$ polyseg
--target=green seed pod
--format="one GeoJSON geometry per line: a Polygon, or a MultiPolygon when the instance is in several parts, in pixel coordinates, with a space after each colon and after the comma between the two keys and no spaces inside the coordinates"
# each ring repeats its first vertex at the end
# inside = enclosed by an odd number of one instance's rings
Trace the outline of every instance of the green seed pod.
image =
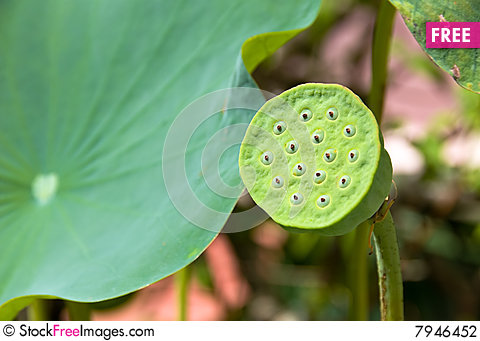
{"type": "Polygon", "coordinates": [[[277,222],[287,228],[297,230],[314,230],[326,235],[339,235],[347,233],[376,212],[389,192],[392,178],[391,160],[383,147],[383,139],[374,116],[355,94],[342,86],[330,84],[304,84],[291,89],[268,101],[257,113],[251,122],[241,145],[239,163],[241,177],[254,201],[277,222]],[[267,166],[262,161],[266,151],[272,152],[271,164],[267,166]],[[282,121],[282,127],[280,135],[275,128],[282,121]],[[290,144],[295,141],[293,154],[290,144]]]}

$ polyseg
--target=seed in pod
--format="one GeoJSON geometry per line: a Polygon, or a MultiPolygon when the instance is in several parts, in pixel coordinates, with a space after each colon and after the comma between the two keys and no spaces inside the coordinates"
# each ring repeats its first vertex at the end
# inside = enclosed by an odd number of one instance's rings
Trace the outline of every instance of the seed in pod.
{"type": "Polygon", "coordinates": [[[293,193],[290,199],[291,204],[296,205],[298,205],[302,203],[304,198],[303,199],[303,195],[300,193],[293,193]]]}
{"type": "Polygon", "coordinates": [[[319,129],[317,129],[312,135],[312,141],[314,144],[318,144],[322,142],[324,139],[325,134],[324,134],[323,130],[319,129]]]}
{"type": "Polygon", "coordinates": [[[273,157],[274,159],[273,153],[269,151],[265,151],[261,156],[261,162],[265,165],[270,165],[273,161],[273,157]]]}
{"type": "Polygon", "coordinates": [[[273,132],[277,135],[279,135],[283,133],[287,128],[287,126],[285,122],[283,121],[279,121],[275,123],[273,127],[273,132]]]}
{"type": "Polygon", "coordinates": [[[302,122],[306,122],[310,120],[313,116],[313,113],[308,109],[303,109],[300,114],[300,119],[302,122]]]}
{"type": "Polygon", "coordinates": [[[272,180],[272,187],[276,188],[280,188],[283,187],[284,183],[284,181],[283,177],[279,176],[275,176],[272,180]]]}
{"type": "Polygon", "coordinates": [[[294,140],[292,140],[286,143],[285,149],[287,153],[291,154],[295,153],[298,149],[298,143],[294,140]]]}
{"type": "Polygon", "coordinates": [[[313,179],[314,183],[319,184],[320,184],[325,181],[326,177],[326,172],[323,170],[316,170],[314,174],[313,179]]]}

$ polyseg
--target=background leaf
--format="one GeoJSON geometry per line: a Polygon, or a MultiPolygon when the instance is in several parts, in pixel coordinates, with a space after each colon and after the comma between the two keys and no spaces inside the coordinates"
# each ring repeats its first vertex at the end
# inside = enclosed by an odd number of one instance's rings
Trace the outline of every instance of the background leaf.
{"type": "Polygon", "coordinates": [[[475,92],[480,93],[480,73],[477,69],[477,65],[480,65],[480,54],[477,49],[426,49],[426,22],[437,22],[444,20],[451,22],[476,22],[480,21],[480,3],[476,0],[458,0],[454,1],[446,0],[389,0],[400,12],[407,26],[417,41],[433,60],[437,64],[451,75],[460,86],[475,92]],[[453,71],[458,68],[458,70],[456,76],[453,71]]]}
{"type": "MultiPolygon", "coordinates": [[[[246,46],[266,47],[260,54],[262,58],[314,20],[321,0],[283,1],[174,1],[143,0],[21,1],[7,0],[0,2],[0,260],[0,318],[10,318],[28,299],[14,298],[33,295],[54,296],[77,301],[96,301],[115,297],[140,288],[171,274],[193,261],[211,242],[225,222],[225,218],[217,218],[214,212],[230,213],[242,189],[236,164],[237,147],[229,148],[218,164],[220,177],[233,187],[230,198],[214,193],[205,182],[200,163],[204,146],[217,131],[236,123],[248,123],[254,112],[242,110],[220,112],[201,123],[192,136],[178,136],[179,141],[190,138],[186,154],[180,149],[169,162],[185,160],[188,183],[209,210],[200,207],[192,213],[212,220],[211,231],[198,228],[176,210],[169,199],[162,174],[162,155],[166,133],[177,115],[190,103],[206,93],[226,87],[252,84],[239,58],[242,45],[247,38],[267,32],[277,31],[271,44],[268,34],[251,39],[246,46]],[[32,194],[32,183],[38,175],[56,174],[59,185],[50,201],[42,205],[32,194]]],[[[262,60],[248,57],[257,51],[252,48],[243,51],[243,58],[249,58],[248,67],[251,71],[262,60]]]]}

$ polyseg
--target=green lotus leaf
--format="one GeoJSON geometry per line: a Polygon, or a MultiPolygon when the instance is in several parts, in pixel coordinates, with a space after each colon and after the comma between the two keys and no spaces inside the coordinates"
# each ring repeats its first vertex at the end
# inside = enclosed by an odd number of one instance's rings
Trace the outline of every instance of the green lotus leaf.
{"type": "Polygon", "coordinates": [[[327,235],[340,235],[346,233],[373,215],[384,201],[390,189],[392,178],[392,169],[389,157],[383,146],[383,139],[374,115],[352,91],[338,85],[310,83],[301,85],[286,91],[270,100],[260,109],[251,122],[241,146],[239,164],[241,176],[252,198],[261,207],[277,222],[289,228],[300,230],[314,230],[327,235]]]}
{"type": "Polygon", "coordinates": [[[441,21],[456,22],[476,22],[480,21],[480,2],[477,0],[438,0],[434,1],[428,0],[389,0],[400,12],[407,26],[421,47],[426,51],[433,61],[452,76],[458,84],[467,89],[480,94],[480,73],[477,67],[480,63],[480,54],[477,49],[465,49],[467,48],[454,49],[426,48],[426,22],[437,22],[441,21]]]}
{"type": "Polygon", "coordinates": [[[303,0],[298,2],[241,0],[227,1],[109,0],[23,0],[2,0],[0,4],[0,260],[0,319],[10,318],[34,297],[59,297],[76,301],[97,301],[112,298],[141,288],[175,272],[197,258],[220,231],[242,190],[237,167],[238,147],[225,150],[233,142],[227,133],[204,154],[204,148],[213,136],[232,125],[249,122],[253,113],[242,108],[221,111],[227,96],[210,103],[213,116],[197,121],[205,112],[183,110],[207,93],[232,86],[253,86],[240,57],[249,58],[248,66],[251,71],[263,58],[314,20],[321,0],[303,0]],[[170,199],[184,196],[186,203],[194,196],[203,204],[190,209],[193,218],[180,213],[170,199]],[[227,198],[211,189],[221,181],[233,186],[227,198]],[[202,161],[214,166],[219,176],[206,180],[202,161]],[[208,230],[193,224],[197,215],[211,222],[208,230]],[[165,170],[171,170],[185,177],[167,177],[165,170]],[[168,136],[174,136],[168,149],[165,144],[168,136]]]}

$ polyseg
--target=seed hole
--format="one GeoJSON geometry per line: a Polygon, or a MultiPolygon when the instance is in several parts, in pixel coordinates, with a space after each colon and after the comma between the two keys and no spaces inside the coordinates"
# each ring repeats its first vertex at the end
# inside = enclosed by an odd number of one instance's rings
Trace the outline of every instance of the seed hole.
{"type": "Polygon", "coordinates": [[[295,153],[298,149],[298,143],[296,141],[292,140],[293,141],[290,141],[286,144],[285,149],[287,153],[291,154],[295,153]]]}
{"type": "Polygon", "coordinates": [[[298,205],[302,203],[303,201],[303,196],[302,194],[297,192],[297,193],[292,194],[292,197],[291,195],[290,200],[291,204],[296,205],[298,205]]]}
{"type": "Polygon", "coordinates": [[[327,206],[330,202],[330,197],[327,195],[321,195],[317,200],[316,202],[318,207],[323,208],[327,206]]]}
{"type": "Polygon", "coordinates": [[[261,162],[265,165],[270,165],[273,161],[274,157],[272,152],[268,151],[267,151],[263,153],[261,157],[261,162]]]}
{"type": "Polygon", "coordinates": [[[358,150],[354,149],[350,151],[349,151],[348,155],[348,159],[350,162],[354,162],[358,159],[359,155],[359,154],[358,150]]]}
{"type": "Polygon", "coordinates": [[[300,120],[304,122],[305,122],[309,121],[312,117],[313,115],[311,111],[312,110],[307,109],[303,109],[300,115],[300,120]]]}
{"type": "Polygon", "coordinates": [[[326,172],[323,170],[318,170],[314,172],[313,181],[317,184],[319,184],[326,180],[326,172]]]}
{"type": "Polygon", "coordinates": [[[314,144],[318,144],[322,142],[324,139],[324,134],[323,130],[319,130],[321,129],[317,130],[312,134],[312,141],[314,144]]]}
{"type": "Polygon", "coordinates": [[[340,178],[338,185],[341,188],[346,188],[351,182],[351,178],[347,175],[345,175],[340,178]]]}
{"type": "Polygon", "coordinates": [[[338,116],[338,110],[334,107],[332,107],[327,110],[326,115],[329,120],[336,120],[338,116]]]}
{"type": "Polygon", "coordinates": [[[286,123],[283,121],[279,121],[274,124],[273,130],[276,135],[280,135],[281,134],[285,131],[286,131],[287,127],[286,123]]]}
{"type": "Polygon", "coordinates": [[[299,163],[295,165],[293,169],[293,174],[296,176],[301,176],[305,173],[306,169],[306,167],[304,163],[299,163]]]}
{"type": "Polygon", "coordinates": [[[352,125],[347,125],[344,129],[344,134],[346,137],[350,137],[354,136],[356,132],[356,128],[352,125]]]}
{"type": "Polygon", "coordinates": [[[335,160],[337,154],[335,149],[330,149],[326,150],[323,156],[324,160],[329,163],[335,160]]]}
{"type": "Polygon", "coordinates": [[[283,187],[284,183],[284,181],[283,177],[279,176],[277,176],[273,178],[272,183],[272,187],[276,188],[280,188],[283,187]]]}

